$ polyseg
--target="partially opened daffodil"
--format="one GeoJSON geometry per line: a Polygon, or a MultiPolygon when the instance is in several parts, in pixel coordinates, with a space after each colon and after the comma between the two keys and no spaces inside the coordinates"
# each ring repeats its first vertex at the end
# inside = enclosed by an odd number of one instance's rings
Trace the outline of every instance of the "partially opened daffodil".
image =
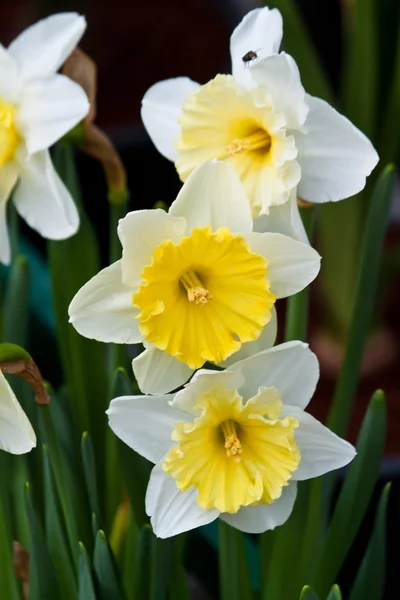
{"type": "Polygon", "coordinates": [[[269,323],[275,332],[273,307],[275,300],[298,292],[310,283],[319,272],[320,256],[311,247],[281,234],[253,232],[253,221],[243,187],[232,166],[226,163],[216,161],[201,164],[189,177],[169,211],[149,210],[132,212],[119,222],[118,232],[123,248],[121,259],[94,277],[77,293],[69,308],[70,321],[81,335],[106,342],[123,343],[144,343],[146,350],[133,361],[133,368],[141,390],[147,393],[164,393],[180,386],[207,361],[219,364],[263,336],[269,323]]]}
{"type": "Polygon", "coordinates": [[[110,427],[126,444],[155,464],[151,474],[146,496],[146,512],[150,516],[155,535],[166,538],[211,522],[219,517],[234,527],[248,533],[260,533],[284,523],[291,513],[296,497],[296,482],[316,477],[347,464],[355,457],[355,449],[304,411],[314,392],[319,376],[318,362],[314,354],[302,342],[290,342],[262,352],[232,365],[227,371],[200,370],[181,392],[164,396],[129,396],[113,399],[108,412],[110,427]]]}
{"type": "Polygon", "coordinates": [[[26,415],[18,401],[14,393],[0,369],[0,449],[15,454],[21,454],[26,453],[36,446],[36,437],[33,429],[26,415]]]}
{"type": "Polygon", "coordinates": [[[0,262],[7,263],[11,260],[6,217],[6,203],[13,190],[13,200],[17,210],[27,223],[44,237],[51,239],[62,239],[73,235],[79,227],[79,216],[71,196],[54,169],[48,149],[83,118],[89,110],[88,100],[82,88],[63,75],[56,73],[81,38],[86,25],[84,18],[74,13],[63,13],[40,21],[22,33],[7,49],[0,45],[0,262]]]}
{"type": "Polygon", "coordinates": [[[326,102],[305,93],[296,64],[292,57],[284,53],[278,53],[282,37],[282,17],[277,9],[262,8],[251,11],[234,31],[231,40],[232,75],[219,75],[203,86],[184,77],[159,82],[148,90],[142,101],[142,118],[146,128],[158,150],[174,163],[183,182],[198,164],[206,160],[217,159],[226,161],[233,165],[242,181],[255,218],[275,211],[293,199],[293,191],[297,188],[298,195],[305,200],[315,203],[340,200],[356,194],[365,186],[366,178],[377,164],[378,156],[369,140],[355,127],[326,102]]]}

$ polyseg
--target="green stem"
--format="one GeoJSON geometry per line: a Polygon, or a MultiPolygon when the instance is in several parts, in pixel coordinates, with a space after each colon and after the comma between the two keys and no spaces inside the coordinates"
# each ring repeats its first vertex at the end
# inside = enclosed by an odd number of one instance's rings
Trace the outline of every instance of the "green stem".
{"type": "MultiPolygon", "coordinates": [[[[285,328],[285,341],[297,340],[301,340],[305,341],[307,336],[308,313],[309,293],[309,287],[290,297],[287,302],[287,308],[285,328]]],[[[315,222],[315,207],[299,209],[300,211],[307,234],[311,243],[312,240],[315,222]]]]}

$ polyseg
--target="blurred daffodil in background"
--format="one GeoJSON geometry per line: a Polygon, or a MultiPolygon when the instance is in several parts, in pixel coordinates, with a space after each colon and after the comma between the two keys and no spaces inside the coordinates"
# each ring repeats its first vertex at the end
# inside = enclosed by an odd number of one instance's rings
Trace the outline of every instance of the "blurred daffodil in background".
{"type": "Polygon", "coordinates": [[[89,109],[88,99],[82,88],[66,77],[56,73],[79,41],[86,27],[85,18],[75,13],[65,13],[47,18],[30,27],[16,38],[7,49],[0,45],[0,261],[9,264],[11,255],[7,225],[7,202],[12,192],[14,205],[22,218],[45,238],[54,239],[64,239],[76,233],[79,225],[79,216],[72,197],[54,169],[48,149],[85,117],[89,109]]]}

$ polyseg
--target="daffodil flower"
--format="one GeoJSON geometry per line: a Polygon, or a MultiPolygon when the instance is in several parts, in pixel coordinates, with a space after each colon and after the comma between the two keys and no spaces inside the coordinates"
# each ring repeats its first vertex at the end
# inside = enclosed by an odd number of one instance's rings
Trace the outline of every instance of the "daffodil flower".
{"type": "Polygon", "coordinates": [[[14,40],[7,49],[0,45],[0,261],[8,264],[10,260],[10,251],[6,219],[6,203],[12,192],[16,209],[29,225],[44,237],[51,239],[62,239],[73,235],[79,227],[79,216],[72,198],[53,167],[48,148],[79,122],[89,110],[88,100],[82,88],[65,76],[56,73],[77,44],[83,33],[86,25],[84,18],[74,13],[63,13],[47,18],[30,27],[14,40]]]}
{"type": "Polygon", "coordinates": [[[168,392],[183,384],[194,371],[208,361],[218,364],[262,337],[268,324],[275,330],[273,311],[275,300],[298,292],[310,283],[318,274],[320,262],[319,254],[309,246],[281,234],[253,232],[253,220],[243,187],[233,168],[227,163],[215,161],[203,163],[189,177],[168,213],[161,210],[148,210],[132,212],[119,222],[118,232],[123,247],[122,258],[96,275],[77,293],[69,308],[70,321],[81,335],[101,341],[128,344],[143,342],[147,349],[133,361],[133,368],[142,392],[154,394],[168,392]]]}
{"type": "Polygon", "coordinates": [[[32,448],[36,446],[36,437],[33,429],[26,415],[6,379],[0,369],[0,449],[15,454],[21,454],[29,452],[32,448]]]}
{"type": "Polygon", "coordinates": [[[108,410],[109,424],[116,435],[137,452],[155,464],[150,477],[146,497],[146,512],[150,517],[155,534],[162,538],[170,537],[221,518],[232,526],[245,532],[260,533],[283,524],[289,517],[296,498],[297,482],[313,478],[348,464],[355,455],[354,447],[334,434],[304,410],[312,397],[319,377],[318,361],[305,343],[294,341],[277,346],[234,364],[227,370],[220,372],[201,369],[179,393],[162,396],[127,396],[113,399],[108,410]]]}
{"type": "Polygon", "coordinates": [[[305,93],[295,61],[286,52],[278,53],[282,37],[282,17],[277,9],[261,8],[248,13],[231,36],[232,75],[218,75],[203,86],[183,76],[154,84],[146,93],[142,102],[142,120],[157,149],[174,164],[183,182],[200,162],[214,158],[226,161],[234,166],[245,187],[254,218],[276,211],[291,199],[295,190],[302,199],[315,203],[341,200],[357,193],[365,186],[366,178],[377,164],[378,156],[368,138],[326,102],[305,93]]]}

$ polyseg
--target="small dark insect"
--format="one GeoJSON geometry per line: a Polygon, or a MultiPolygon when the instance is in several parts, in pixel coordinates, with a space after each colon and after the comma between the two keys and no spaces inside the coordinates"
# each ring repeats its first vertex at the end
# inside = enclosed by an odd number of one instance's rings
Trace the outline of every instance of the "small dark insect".
{"type": "Polygon", "coordinates": [[[245,65],[253,61],[258,58],[257,52],[250,50],[252,51],[248,51],[242,58],[242,60],[245,65]]]}

